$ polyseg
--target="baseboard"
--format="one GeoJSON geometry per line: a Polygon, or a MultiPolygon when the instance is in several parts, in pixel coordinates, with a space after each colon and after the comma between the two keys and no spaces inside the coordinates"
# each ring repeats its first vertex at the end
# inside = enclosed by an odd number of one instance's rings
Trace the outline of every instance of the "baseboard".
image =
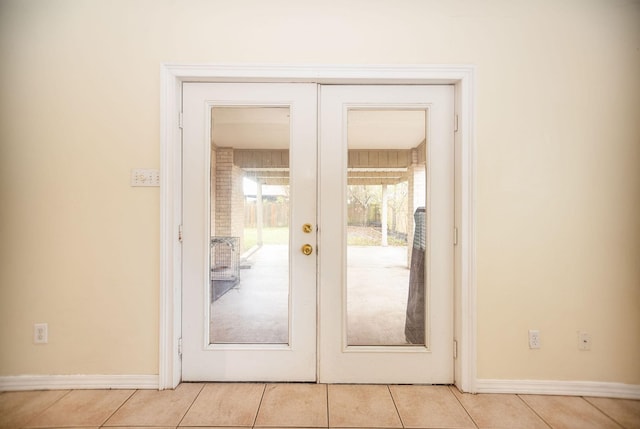
{"type": "Polygon", "coordinates": [[[509,380],[494,379],[478,379],[476,382],[476,393],[496,393],[529,394],[556,395],[577,396],[603,397],[633,399],[640,399],[640,385],[635,385],[620,383],[581,381],[509,380]]]}
{"type": "Polygon", "coordinates": [[[82,389],[158,389],[159,385],[159,375],[20,375],[18,376],[0,376],[0,391],[39,390],[82,389]]]}

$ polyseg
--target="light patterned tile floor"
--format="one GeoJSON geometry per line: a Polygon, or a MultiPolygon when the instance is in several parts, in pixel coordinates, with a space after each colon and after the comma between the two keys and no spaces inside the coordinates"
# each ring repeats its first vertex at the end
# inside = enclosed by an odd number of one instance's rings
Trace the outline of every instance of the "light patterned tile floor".
{"type": "Polygon", "coordinates": [[[186,383],[171,391],[93,390],[6,392],[0,393],[0,429],[38,428],[115,429],[145,428],[168,429],[195,427],[203,429],[248,428],[289,429],[304,428],[372,428],[477,429],[492,428],[525,429],[529,428],[554,429],[614,428],[640,429],[640,400],[532,395],[463,394],[451,386],[414,386],[232,383],[186,383]]]}

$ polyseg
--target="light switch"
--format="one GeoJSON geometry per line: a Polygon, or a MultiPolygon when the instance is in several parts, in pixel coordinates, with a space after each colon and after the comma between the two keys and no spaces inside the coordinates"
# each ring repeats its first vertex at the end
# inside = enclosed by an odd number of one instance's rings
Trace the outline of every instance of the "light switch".
{"type": "Polygon", "coordinates": [[[155,169],[131,169],[131,186],[139,186],[148,187],[159,186],[159,170],[155,169]]]}

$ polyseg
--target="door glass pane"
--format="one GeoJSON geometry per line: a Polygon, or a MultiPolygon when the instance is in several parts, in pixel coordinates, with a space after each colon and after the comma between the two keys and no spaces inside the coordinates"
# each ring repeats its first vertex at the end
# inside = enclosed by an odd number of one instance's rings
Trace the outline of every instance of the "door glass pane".
{"type": "Polygon", "coordinates": [[[347,345],[390,345],[425,344],[425,316],[426,186],[426,125],[427,111],[423,109],[380,110],[350,109],[348,115],[347,250],[347,345]]]}
{"type": "Polygon", "coordinates": [[[289,342],[289,136],[289,107],[213,107],[211,122],[211,186],[210,229],[211,235],[210,258],[210,344],[253,344],[257,343],[284,344],[289,342]]]}

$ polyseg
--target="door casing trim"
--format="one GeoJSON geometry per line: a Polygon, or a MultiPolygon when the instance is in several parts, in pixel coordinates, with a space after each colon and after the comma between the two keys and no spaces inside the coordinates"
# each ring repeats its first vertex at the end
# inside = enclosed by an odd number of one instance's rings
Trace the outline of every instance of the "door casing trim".
{"type": "Polygon", "coordinates": [[[470,65],[274,65],[250,64],[161,64],[160,110],[160,264],[158,389],[174,389],[181,381],[181,363],[180,350],[182,314],[181,292],[182,288],[180,227],[182,220],[182,185],[181,138],[182,82],[300,82],[324,84],[451,84],[455,86],[455,111],[458,129],[455,133],[455,224],[458,230],[458,241],[455,247],[454,336],[457,352],[454,367],[455,384],[461,391],[475,393],[477,376],[476,305],[476,154],[475,131],[475,67],[470,65]]]}

